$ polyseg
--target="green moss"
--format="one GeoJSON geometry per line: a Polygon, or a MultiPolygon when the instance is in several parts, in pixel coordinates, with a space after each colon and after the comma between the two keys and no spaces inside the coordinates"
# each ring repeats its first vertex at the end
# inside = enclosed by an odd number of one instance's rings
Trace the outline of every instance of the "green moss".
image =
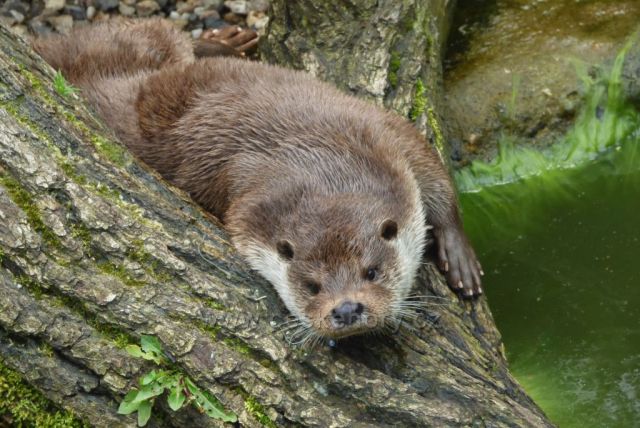
{"type": "Polygon", "coordinates": [[[39,347],[40,352],[44,355],[50,358],[53,357],[54,353],[54,348],[49,344],[45,342],[42,342],[39,347]]]}
{"type": "Polygon", "coordinates": [[[252,351],[245,342],[238,338],[225,338],[223,341],[226,345],[233,349],[237,352],[243,355],[252,355],[252,351]]]}
{"type": "Polygon", "coordinates": [[[262,425],[269,428],[277,428],[277,425],[267,415],[264,406],[259,403],[255,397],[248,395],[246,392],[242,395],[245,395],[244,404],[247,411],[262,425]]]}
{"type": "Polygon", "coordinates": [[[41,235],[45,243],[56,248],[60,246],[60,240],[49,227],[45,225],[40,214],[40,211],[35,203],[31,194],[21,187],[20,183],[12,177],[5,173],[0,173],[0,184],[6,188],[9,195],[15,204],[19,206],[25,214],[31,227],[41,235]]]}
{"type": "Polygon", "coordinates": [[[40,300],[47,290],[47,287],[44,286],[37,281],[26,275],[19,275],[14,278],[16,282],[26,288],[33,297],[40,300]]]}
{"type": "Polygon", "coordinates": [[[391,57],[389,63],[388,79],[390,85],[394,90],[397,86],[398,82],[398,76],[397,74],[401,66],[401,60],[400,53],[395,50],[391,52],[391,57]]]}
{"type": "Polygon", "coordinates": [[[83,302],[71,296],[58,294],[53,297],[54,304],[60,307],[66,307],[80,317],[100,335],[111,342],[117,347],[122,349],[129,345],[137,342],[132,336],[115,325],[102,321],[93,313],[89,310],[83,302]]]}
{"type": "Polygon", "coordinates": [[[205,297],[201,297],[199,300],[201,301],[208,307],[215,310],[224,311],[227,309],[225,305],[216,300],[212,298],[205,297]]]}
{"type": "Polygon", "coordinates": [[[445,160],[446,158],[444,155],[445,152],[444,139],[443,133],[433,108],[429,107],[427,110],[427,121],[435,136],[435,141],[434,143],[442,161],[446,164],[445,160]]]}
{"type": "MultiPolygon", "coordinates": [[[[101,154],[105,156],[111,162],[119,166],[126,166],[128,162],[129,158],[127,150],[122,146],[96,134],[92,134],[90,140],[101,154]]],[[[84,125],[83,128],[88,129],[84,125]]]]}
{"type": "Polygon", "coordinates": [[[426,93],[426,89],[422,80],[418,79],[416,82],[415,87],[413,103],[411,109],[409,113],[409,118],[414,122],[425,112],[428,100],[426,93]]]}
{"type": "Polygon", "coordinates": [[[128,286],[132,286],[137,287],[146,285],[146,281],[140,280],[132,277],[131,275],[123,265],[118,265],[112,262],[108,261],[103,261],[101,262],[95,263],[99,270],[106,274],[114,277],[118,279],[128,286]]]}
{"type": "Polygon", "coordinates": [[[218,341],[221,328],[219,325],[212,326],[200,320],[189,320],[189,322],[196,326],[199,330],[206,334],[214,341],[218,341]]]}
{"type": "Polygon", "coordinates": [[[9,419],[11,426],[22,427],[55,428],[70,428],[89,427],[90,425],[78,418],[71,411],[63,410],[47,399],[37,390],[24,381],[19,373],[5,365],[4,361],[0,361],[0,421],[9,419]]]}

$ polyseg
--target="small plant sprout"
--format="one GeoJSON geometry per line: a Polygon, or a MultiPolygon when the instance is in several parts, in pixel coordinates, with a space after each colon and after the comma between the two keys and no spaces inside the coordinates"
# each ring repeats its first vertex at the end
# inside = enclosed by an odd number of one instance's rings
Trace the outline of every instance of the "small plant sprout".
{"type": "Polygon", "coordinates": [[[53,82],[55,91],[62,97],[67,98],[72,95],[78,92],[79,90],[78,88],[72,85],[68,82],[66,80],[59,70],[55,74],[53,82]]]}
{"type": "Polygon", "coordinates": [[[145,426],[150,418],[152,408],[156,398],[168,391],[167,401],[170,408],[174,411],[178,411],[185,405],[191,404],[199,411],[206,414],[210,417],[227,422],[237,422],[237,416],[232,412],[227,412],[219,401],[209,392],[201,390],[190,378],[171,366],[170,358],[162,349],[161,343],[156,337],[143,335],[141,339],[141,346],[130,345],[125,348],[130,355],[152,361],[159,366],[168,367],[167,370],[153,370],[143,376],[139,381],[139,389],[133,389],[126,394],[118,409],[118,413],[126,415],[138,411],[138,426],[145,426]]]}

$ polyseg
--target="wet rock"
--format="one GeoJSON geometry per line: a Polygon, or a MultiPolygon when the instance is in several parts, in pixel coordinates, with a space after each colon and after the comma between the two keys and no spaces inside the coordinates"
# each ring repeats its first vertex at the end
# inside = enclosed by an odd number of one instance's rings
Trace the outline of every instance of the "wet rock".
{"type": "Polygon", "coordinates": [[[580,68],[608,67],[627,39],[635,30],[640,14],[640,2],[633,0],[616,0],[608,2],[585,2],[569,3],[559,0],[532,2],[525,8],[508,0],[497,0],[491,5],[468,1],[460,3],[450,38],[450,44],[445,62],[445,122],[450,139],[462,141],[460,165],[476,158],[490,159],[497,154],[497,142],[506,135],[517,143],[542,149],[560,140],[572,126],[580,108],[584,86],[576,70],[580,68]],[[469,141],[469,135],[483,136],[477,141],[469,141]]]}
{"type": "Polygon", "coordinates": [[[156,12],[160,10],[160,7],[156,1],[152,0],[144,0],[136,4],[136,9],[138,16],[142,17],[146,17],[150,16],[156,12]]]}
{"type": "Polygon", "coordinates": [[[56,31],[62,34],[69,34],[73,26],[73,18],[69,15],[60,15],[58,16],[48,17],[48,21],[56,31]]]}

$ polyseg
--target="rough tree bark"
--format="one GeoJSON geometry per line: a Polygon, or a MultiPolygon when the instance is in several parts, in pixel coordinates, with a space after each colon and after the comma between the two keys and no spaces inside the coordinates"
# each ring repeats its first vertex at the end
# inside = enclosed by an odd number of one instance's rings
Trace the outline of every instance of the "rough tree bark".
{"type": "MultiPolygon", "coordinates": [[[[135,160],[109,134],[78,97],[63,99],[53,91],[52,70],[11,34],[0,29],[0,363],[18,373],[53,402],[99,427],[134,426],[135,418],[116,414],[117,404],[149,366],[124,352],[121,345],[136,342],[141,334],[157,335],[177,366],[239,416],[241,425],[356,426],[549,426],[548,421],[508,372],[500,341],[485,300],[462,302],[451,293],[430,262],[421,271],[416,292],[433,297],[432,302],[395,335],[347,341],[334,349],[324,346],[309,350],[291,346],[279,325],[286,320],[286,311],[269,284],[246,269],[215,220],[135,160]]],[[[157,426],[215,426],[220,424],[191,411],[170,412],[161,406],[150,424],[157,426]]]]}
{"type": "Polygon", "coordinates": [[[456,0],[368,0],[362,1],[340,0],[302,0],[296,1],[272,0],[268,34],[261,42],[260,49],[262,58],[267,61],[308,71],[324,80],[332,82],[342,89],[395,111],[402,116],[410,117],[446,160],[447,148],[440,123],[440,112],[442,81],[442,65],[441,58],[456,0]]]}

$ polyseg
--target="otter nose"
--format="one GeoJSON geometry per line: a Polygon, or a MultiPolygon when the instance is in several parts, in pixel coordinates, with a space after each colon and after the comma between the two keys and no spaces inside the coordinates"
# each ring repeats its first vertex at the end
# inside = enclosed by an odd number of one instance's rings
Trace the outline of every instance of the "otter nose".
{"type": "Polygon", "coordinates": [[[337,328],[353,324],[359,320],[363,311],[364,311],[364,306],[360,303],[356,303],[349,301],[345,301],[340,304],[335,308],[331,311],[333,326],[337,328]]]}

